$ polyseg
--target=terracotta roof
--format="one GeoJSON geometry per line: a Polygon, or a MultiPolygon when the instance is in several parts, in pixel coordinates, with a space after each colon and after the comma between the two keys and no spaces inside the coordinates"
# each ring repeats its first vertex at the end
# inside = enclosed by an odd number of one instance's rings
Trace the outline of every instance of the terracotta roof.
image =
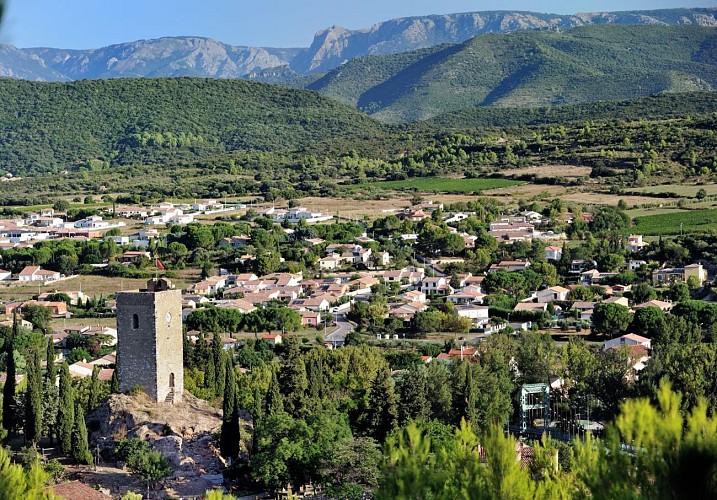
{"type": "Polygon", "coordinates": [[[111,497],[84,484],[78,481],[73,481],[66,483],[60,484],[53,487],[54,493],[62,499],[69,500],[104,500],[111,499],[111,497]]]}

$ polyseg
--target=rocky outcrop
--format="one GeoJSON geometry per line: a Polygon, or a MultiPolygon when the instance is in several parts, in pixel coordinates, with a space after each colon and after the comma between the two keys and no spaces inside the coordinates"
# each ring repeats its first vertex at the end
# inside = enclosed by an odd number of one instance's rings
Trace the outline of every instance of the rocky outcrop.
{"type": "Polygon", "coordinates": [[[182,403],[170,404],[153,402],[147,396],[111,395],[103,405],[88,416],[88,425],[92,432],[92,439],[99,444],[103,442],[111,443],[120,438],[137,438],[148,441],[152,449],[160,451],[169,461],[175,471],[173,481],[183,483],[194,481],[201,481],[202,475],[214,476],[221,473],[224,466],[217,449],[213,446],[213,435],[220,431],[221,423],[221,412],[202,401],[185,392],[182,403]]]}

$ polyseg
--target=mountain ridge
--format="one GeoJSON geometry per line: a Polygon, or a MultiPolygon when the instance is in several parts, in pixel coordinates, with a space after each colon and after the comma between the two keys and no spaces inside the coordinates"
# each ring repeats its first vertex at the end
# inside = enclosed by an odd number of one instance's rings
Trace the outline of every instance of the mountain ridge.
{"type": "Polygon", "coordinates": [[[665,92],[711,91],[717,89],[717,30],[711,27],[679,26],[590,25],[560,32],[548,31],[518,31],[507,34],[485,34],[462,43],[385,56],[366,56],[354,59],[309,84],[307,88],[347,103],[383,121],[397,122],[423,120],[452,111],[479,106],[530,107],[627,99],[665,92]]]}
{"type": "Polygon", "coordinates": [[[558,30],[593,24],[695,24],[703,26],[717,26],[717,8],[695,8],[610,12],[581,13],[570,15],[548,14],[524,11],[489,11],[404,17],[376,23],[370,27],[352,30],[337,26],[318,30],[309,48],[283,48],[235,46],[200,36],[170,37],[121,43],[95,49],[17,48],[10,45],[0,45],[0,76],[39,81],[59,81],[129,77],[169,77],[190,76],[216,78],[241,78],[271,81],[286,80],[292,77],[329,71],[357,57],[372,55],[388,55],[426,48],[448,43],[460,43],[481,34],[510,32],[520,30],[558,30]]]}

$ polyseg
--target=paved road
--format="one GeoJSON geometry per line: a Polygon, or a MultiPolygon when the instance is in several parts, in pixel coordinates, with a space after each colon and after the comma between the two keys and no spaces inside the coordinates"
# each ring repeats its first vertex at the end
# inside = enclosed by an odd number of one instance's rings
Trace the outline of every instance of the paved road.
{"type": "Polygon", "coordinates": [[[334,343],[335,346],[342,346],[345,340],[346,335],[350,332],[354,330],[354,326],[344,318],[346,317],[342,314],[337,314],[337,329],[333,332],[329,334],[325,337],[324,341],[334,343]]]}

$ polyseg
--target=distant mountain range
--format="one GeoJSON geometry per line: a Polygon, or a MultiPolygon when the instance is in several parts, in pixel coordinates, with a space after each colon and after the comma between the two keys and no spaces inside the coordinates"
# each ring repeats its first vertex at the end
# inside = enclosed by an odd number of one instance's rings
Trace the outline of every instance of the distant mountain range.
{"type": "Polygon", "coordinates": [[[389,55],[422,49],[448,43],[457,44],[486,33],[503,33],[521,30],[559,30],[595,24],[629,24],[717,26],[717,8],[704,8],[559,15],[511,11],[495,11],[402,18],[379,23],[367,29],[351,30],[335,26],[317,33],[310,47],[285,49],[233,46],[202,37],[174,37],[124,43],[96,49],[72,50],[49,48],[33,48],[19,49],[9,45],[0,46],[0,76],[39,81],[58,81],[128,77],[167,77],[190,76],[217,78],[245,78],[273,82],[283,81],[301,76],[329,71],[356,57],[389,55]]]}

